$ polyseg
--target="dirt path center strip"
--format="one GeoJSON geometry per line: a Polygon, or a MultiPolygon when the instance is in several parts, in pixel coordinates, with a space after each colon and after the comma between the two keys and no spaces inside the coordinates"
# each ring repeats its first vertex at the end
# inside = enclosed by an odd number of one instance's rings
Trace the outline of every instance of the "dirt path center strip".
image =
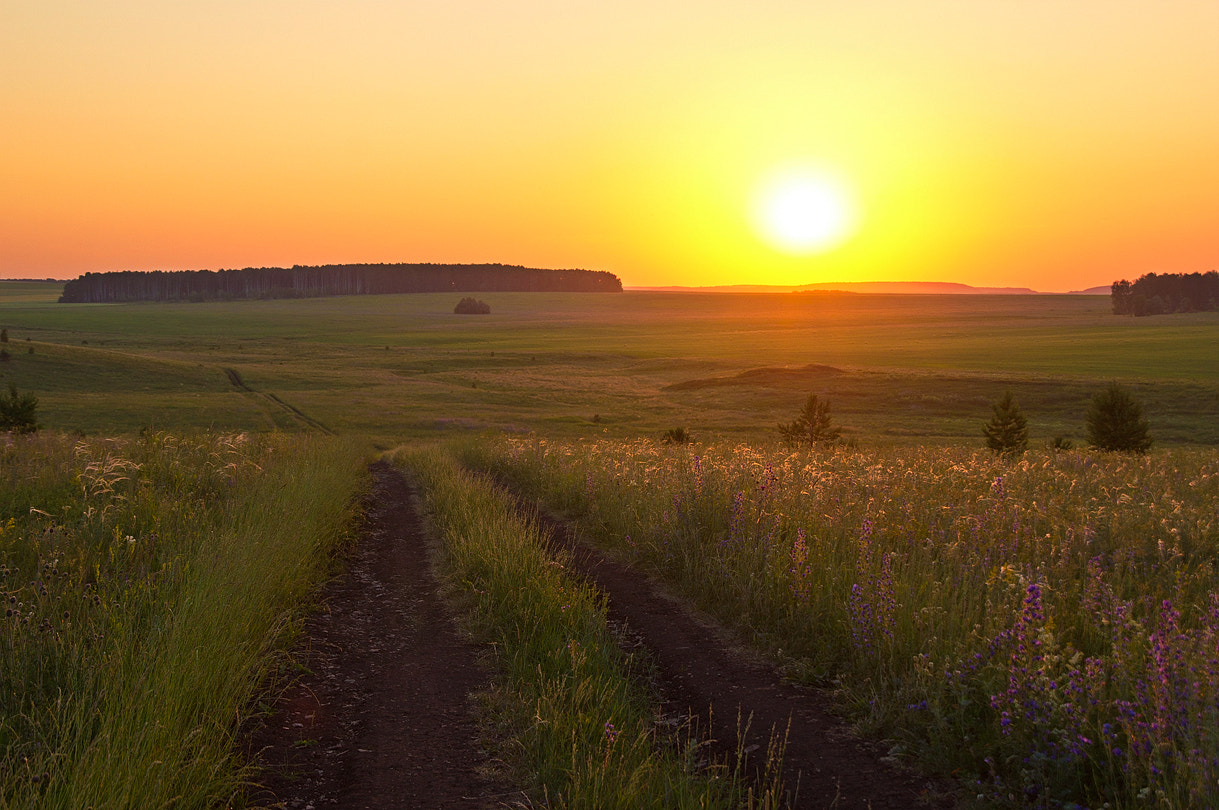
{"type": "Polygon", "coordinates": [[[426,540],[411,488],[400,472],[382,461],[372,465],[373,491],[366,528],[343,576],[326,590],[323,610],[308,622],[310,672],[288,691],[277,712],[253,741],[267,775],[264,788],[255,798],[257,805],[281,808],[492,808],[523,796],[483,776],[489,757],[478,745],[478,728],[470,712],[469,695],[486,687],[489,675],[475,662],[478,648],[461,637],[441,598],[428,558],[426,540]]]}

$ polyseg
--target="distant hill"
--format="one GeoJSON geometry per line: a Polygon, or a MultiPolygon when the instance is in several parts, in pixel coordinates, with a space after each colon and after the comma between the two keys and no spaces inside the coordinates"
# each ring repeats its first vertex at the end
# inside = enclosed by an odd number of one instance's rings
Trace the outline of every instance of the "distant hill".
{"type": "MultiPolygon", "coordinates": [[[[1045,295],[1057,293],[1044,293],[1025,287],[975,287],[965,284],[946,282],[829,282],[803,285],[732,285],[702,286],[626,287],[627,290],[648,291],[741,293],[814,292],[828,293],[903,294],[952,295],[1045,295]]],[[[1074,295],[1108,295],[1110,291],[1109,285],[1068,293],[1074,295]]]]}

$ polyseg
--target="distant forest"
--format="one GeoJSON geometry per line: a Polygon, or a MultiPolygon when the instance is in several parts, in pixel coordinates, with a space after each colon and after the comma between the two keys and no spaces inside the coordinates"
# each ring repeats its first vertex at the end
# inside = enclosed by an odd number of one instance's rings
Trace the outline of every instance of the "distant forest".
{"type": "Polygon", "coordinates": [[[211,271],[127,271],[86,274],[65,284],[59,303],[112,303],[142,301],[190,301],[316,297],[344,295],[447,292],[622,292],[622,283],[612,272],[575,269],[550,270],[498,264],[365,264],[253,268],[211,271]]]}
{"type": "Polygon", "coordinates": [[[1111,301],[1114,314],[1125,314],[1138,316],[1199,311],[1214,311],[1219,308],[1219,272],[1212,271],[1205,273],[1177,274],[1163,274],[1149,273],[1132,282],[1125,280],[1114,282],[1111,287],[1111,301]]]}

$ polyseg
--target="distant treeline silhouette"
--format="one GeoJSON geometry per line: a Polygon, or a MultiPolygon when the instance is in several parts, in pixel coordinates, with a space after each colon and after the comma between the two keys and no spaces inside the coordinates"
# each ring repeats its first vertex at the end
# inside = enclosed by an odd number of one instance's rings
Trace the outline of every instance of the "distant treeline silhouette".
{"type": "Polygon", "coordinates": [[[1138,316],[1195,311],[1213,311],[1219,308],[1219,272],[1212,271],[1205,273],[1177,274],[1163,274],[1149,273],[1132,282],[1125,280],[1114,282],[1111,287],[1111,301],[1114,314],[1126,314],[1138,316]]]}
{"type": "Polygon", "coordinates": [[[498,264],[426,264],[366,264],[251,268],[211,271],[126,271],[85,274],[66,283],[59,303],[109,303],[143,301],[185,301],[319,297],[341,295],[448,292],[622,292],[622,283],[612,272],[575,269],[550,270],[498,264]]]}

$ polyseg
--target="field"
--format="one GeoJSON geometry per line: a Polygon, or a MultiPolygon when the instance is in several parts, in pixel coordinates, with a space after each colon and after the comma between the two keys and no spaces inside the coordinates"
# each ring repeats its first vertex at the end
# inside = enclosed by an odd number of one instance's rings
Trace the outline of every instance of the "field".
{"type": "Polygon", "coordinates": [[[553,436],[631,438],[685,425],[697,436],[763,440],[813,392],[829,397],[846,434],[864,442],[973,444],[995,400],[1010,387],[1029,417],[1034,441],[1083,436],[1083,414],[1090,397],[1111,378],[1127,383],[1143,402],[1158,442],[1219,445],[1219,362],[1219,315],[1211,313],[1133,319],[1111,316],[1104,297],[880,296],[841,294],[731,295],[627,292],[621,295],[493,294],[490,316],[453,316],[453,295],[382,296],[198,304],[56,305],[57,285],[2,283],[0,287],[0,325],[9,330],[11,360],[0,368],[0,381],[36,392],[47,428],[95,434],[146,428],[317,429],[368,436],[381,444],[463,430],[538,431],[553,436]]]}
{"type": "MultiPolygon", "coordinates": [[[[23,607],[4,642],[6,693],[28,697],[5,708],[0,729],[10,753],[0,766],[0,806],[29,806],[44,793],[68,803],[102,796],[91,729],[111,721],[44,698],[69,683],[88,693],[118,666],[134,672],[193,639],[189,596],[218,585],[206,577],[211,547],[254,581],[272,581],[260,540],[311,496],[270,483],[283,477],[334,495],[301,515],[304,547],[274,546],[270,553],[304,561],[300,577],[275,585],[246,646],[261,654],[234,666],[261,679],[273,670],[297,606],[318,583],[351,515],[360,461],[382,450],[420,482],[442,538],[439,557],[453,595],[504,662],[503,727],[521,729],[516,768],[535,774],[537,796],[582,796],[589,805],[643,806],[659,789],[732,802],[738,783],[682,782],[680,756],[653,769],[647,702],[607,635],[599,596],[561,575],[499,491],[468,471],[488,472],[572,523],[607,553],[661,580],[795,680],[832,689],[856,726],[887,740],[894,757],[956,780],[984,807],[1209,806],[1218,801],[1219,555],[1219,313],[1115,318],[1103,296],[874,296],[843,294],[484,294],[491,316],[454,316],[455,295],[413,295],[191,304],[57,305],[54,283],[0,283],[0,325],[9,334],[0,382],[38,395],[41,436],[1,440],[0,589],[23,607]],[[1091,396],[1116,379],[1142,402],[1156,442],[1149,456],[1129,457],[1086,450],[1083,417],[1091,396]],[[848,445],[809,452],[783,447],[775,425],[791,419],[809,392],[828,398],[848,445]],[[1031,450],[1017,459],[984,451],[980,430],[1005,390],[1013,391],[1031,425],[1031,450]],[[687,427],[694,445],[662,446],[663,431],[687,427]],[[577,636],[606,655],[575,656],[561,639],[577,636]],[[1056,436],[1075,441],[1071,452],[1047,447],[1056,436]]],[[[240,796],[240,762],[190,783],[199,806],[240,796]]],[[[185,781],[226,756],[223,736],[177,751],[185,781]]],[[[120,692],[121,706],[181,695],[181,685],[153,680],[120,692]]],[[[139,751],[162,744],[133,730],[131,772],[148,767],[139,751]]],[[[220,688],[251,700],[250,682],[220,688]]],[[[199,618],[204,637],[227,633],[199,618]]]]}

